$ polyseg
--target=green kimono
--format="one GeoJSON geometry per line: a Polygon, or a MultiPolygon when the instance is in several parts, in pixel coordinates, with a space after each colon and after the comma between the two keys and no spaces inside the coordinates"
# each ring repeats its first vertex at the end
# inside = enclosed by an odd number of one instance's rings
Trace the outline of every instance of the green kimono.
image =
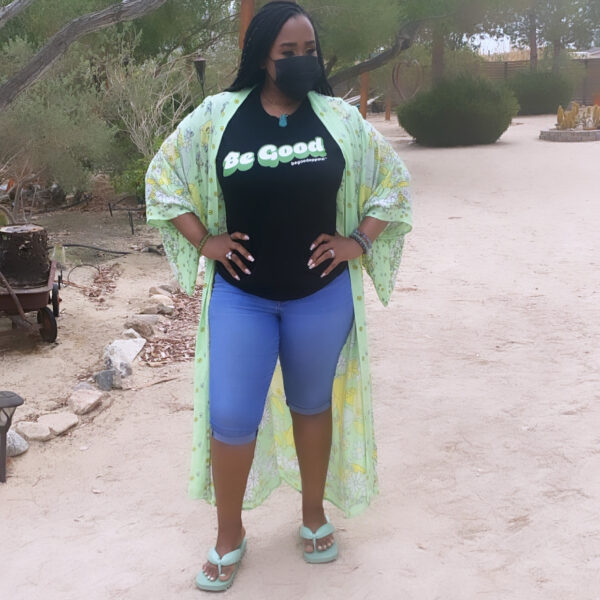
{"type": "MultiPolygon", "coordinates": [[[[355,316],[354,325],[340,354],[332,392],[333,439],[324,497],[339,507],[348,516],[356,515],[366,508],[378,490],[362,272],[363,266],[373,282],[379,298],[385,306],[389,301],[401,259],[404,237],[411,229],[411,209],[409,195],[409,175],[403,163],[382,136],[351,106],[340,99],[309,92],[309,98],[314,111],[340,145],[346,164],[342,183],[337,196],[336,231],[347,237],[367,215],[390,223],[373,244],[372,254],[349,261],[355,316]]],[[[180,123],[176,130],[167,138],[153,159],[146,174],[147,222],[161,231],[166,255],[183,290],[189,295],[193,295],[198,273],[199,253],[179,232],[169,220],[192,211],[214,236],[227,231],[224,199],[217,177],[216,156],[226,125],[251,90],[247,89],[236,93],[226,92],[209,97],[180,123]]],[[[281,370],[278,361],[270,386],[264,414],[259,430],[255,455],[244,499],[244,508],[255,508],[284,480],[299,491],[301,484],[293,437],[291,417],[285,399],[281,370]]],[[[211,472],[209,406],[209,344],[208,313],[216,262],[207,259],[194,365],[194,416],[189,495],[215,503],[211,472]]]]}

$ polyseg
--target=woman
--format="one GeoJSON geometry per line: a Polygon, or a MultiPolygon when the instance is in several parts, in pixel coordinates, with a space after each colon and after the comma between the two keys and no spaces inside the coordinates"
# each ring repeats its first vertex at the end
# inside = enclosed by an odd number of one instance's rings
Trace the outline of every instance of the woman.
{"type": "Polygon", "coordinates": [[[190,495],[217,504],[218,539],[195,583],[203,590],[221,590],[231,585],[246,546],[241,510],[259,505],[283,479],[302,492],[304,558],[309,562],[328,562],[338,555],[332,527],[323,511],[324,497],[352,516],[367,507],[377,487],[361,265],[367,269],[382,302],[387,305],[401,257],[404,234],[412,229],[406,168],[391,148],[354,108],[334,97],[326,78],[319,42],[309,15],[295,3],[277,1],[263,6],[248,28],[237,79],[226,92],[207,98],[165,141],[149,167],[146,180],[147,222],[161,231],[166,254],[184,291],[193,295],[200,254],[206,257],[205,287],[198,331],[195,366],[195,400],[190,495]]]}

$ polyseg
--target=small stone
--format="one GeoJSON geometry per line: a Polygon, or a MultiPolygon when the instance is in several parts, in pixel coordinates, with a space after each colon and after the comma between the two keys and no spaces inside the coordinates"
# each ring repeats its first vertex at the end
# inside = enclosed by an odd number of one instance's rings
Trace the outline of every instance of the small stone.
{"type": "Polygon", "coordinates": [[[173,301],[170,297],[163,295],[154,295],[150,297],[150,302],[157,305],[158,308],[157,311],[160,314],[172,314],[175,309],[173,301]]]}
{"type": "Polygon", "coordinates": [[[140,312],[144,315],[156,315],[159,313],[159,309],[157,304],[151,303],[143,306],[140,310],[140,312]]]}
{"type": "MultiPolygon", "coordinates": [[[[165,284],[162,284],[159,286],[174,294],[182,292],[181,291],[181,287],[178,281],[174,278],[169,281],[169,282],[165,284]]],[[[204,257],[201,257],[200,261],[204,261],[204,257]]]]}
{"type": "Polygon", "coordinates": [[[55,401],[51,400],[45,403],[43,407],[44,410],[50,412],[58,410],[63,407],[62,406],[62,405],[55,401]]]}
{"type": "Polygon", "coordinates": [[[155,294],[150,296],[150,301],[154,303],[161,304],[168,304],[172,305],[174,303],[173,302],[172,298],[166,295],[162,294],[155,294]]]}
{"type": "Polygon", "coordinates": [[[107,369],[99,372],[94,375],[94,379],[97,385],[101,390],[108,391],[112,389],[113,386],[114,376],[117,370],[113,369],[107,369]]]}
{"type": "Polygon", "coordinates": [[[23,405],[18,408],[14,414],[12,423],[15,425],[22,421],[32,421],[36,419],[38,415],[38,413],[32,406],[23,405]]]}
{"type": "Polygon", "coordinates": [[[143,337],[136,331],[136,330],[132,328],[127,328],[122,334],[122,338],[125,339],[138,339],[143,337]]]}
{"type": "Polygon", "coordinates": [[[89,383],[84,381],[80,381],[77,385],[74,386],[74,391],[81,390],[81,389],[86,390],[94,390],[95,392],[95,387],[89,383]]]}
{"type": "Polygon", "coordinates": [[[59,413],[55,413],[41,416],[38,420],[38,424],[44,425],[55,435],[60,435],[79,423],[79,418],[74,414],[70,412],[63,412],[59,413]]]}
{"type": "Polygon", "coordinates": [[[132,330],[136,331],[140,336],[146,339],[152,339],[155,334],[153,323],[139,317],[156,317],[156,323],[158,323],[159,319],[158,315],[139,315],[131,319],[126,322],[125,326],[132,330]]]}
{"type": "Polygon", "coordinates": [[[7,440],[7,457],[14,457],[22,454],[28,450],[29,445],[25,439],[15,431],[11,429],[8,431],[7,440]]]}
{"type": "Polygon", "coordinates": [[[104,357],[107,369],[119,369],[122,376],[127,376],[131,374],[131,367],[130,365],[142,349],[146,343],[145,339],[140,337],[135,339],[116,340],[104,348],[104,357]]]}
{"type": "Polygon", "coordinates": [[[81,389],[83,390],[78,390],[72,393],[68,401],[69,406],[74,413],[78,415],[86,414],[100,405],[102,401],[107,395],[107,394],[97,390],[91,390],[81,389]]]}
{"type": "Polygon", "coordinates": [[[52,438],[53,436],[48,426],[42,423],[27,421],[21,421],[15,425],[15,431],[27,440],[34,441],[46,441],[52,438]]]}
{"type": "Polygon", "coordinates": [[[149,296],[160,295],[167,296],[165,297],[170,297],[170,296],[172,292],[167,289],[166,287],[162,286],[154,286],[149,289],[149,296]]]}

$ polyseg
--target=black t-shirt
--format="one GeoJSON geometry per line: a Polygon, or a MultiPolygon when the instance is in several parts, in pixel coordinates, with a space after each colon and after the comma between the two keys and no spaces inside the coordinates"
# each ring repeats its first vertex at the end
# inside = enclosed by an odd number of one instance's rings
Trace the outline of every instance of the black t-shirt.
{"type": "Polygon", "coordinates": [[[343,262],[324,278],[319,276],[331,263],[330,258],[311,270],[306,265],[312,253],[309,246],[323,232],[334,236],[336,229],[336,196],[342,180],[345,162],[339,146],[312,109],[308,97],[287,120],[287,126],[281,127],[279,119],[266,113],[260,99],[260,89],[257,85],[238,109],[224,131],[217,157],[217,171],[225,202],[228,233],[239,231],[247,234],[251,239],[241,242],[255,259],[254,263],[247,263],[252,275],[247,275],[231,262],[241,281],[233,278],[221,263],[217,262],[217,272],[231,284],[252,294],[275,300],[297,299],[318,291],[347,269],[347,262],[343,262]]]}

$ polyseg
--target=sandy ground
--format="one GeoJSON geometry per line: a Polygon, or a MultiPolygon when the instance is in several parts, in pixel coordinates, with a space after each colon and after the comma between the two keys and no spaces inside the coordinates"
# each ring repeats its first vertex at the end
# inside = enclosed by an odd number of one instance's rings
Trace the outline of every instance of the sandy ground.
{"type": "MultiPolygon", "coordinates": [[[[368,511],[347,521],[334,506],[326,509],[339,530],[340,560],[328,566],[305,565],[296,536],[300,515],[300,496],[283,485],[259,508],[244,514],[250,547],[229,597],[251,599],[266,597],[431,600],[597,600],[600,596],[600,297],[600,216],[597,181],[600,144],[555,144],[537,141],[538,130],[552,125],[552,117],[519,118],[496,146],[464,149],[422,149],[411,144],[395,125],[373,120],[395,144],[414,176],[415,230],[409,237],[395,295],[388,308],[380,306],[370,286],[367,293],[381,492],[368,511]]],[[[33,444],[27,453],[9,462],[7,483],[1,486],[0,597],[16,600],[145,599],[198,598],[193,580],[215,535],[215,509],[186,497],[191,429],[191,365],[183,363],[157,369],[135,365],[138,390],[114,392],[112,406],[68,433],[46,444],[33,444]],[[142,387],[167,376],[178,379],[150,387],[142,387]]],[[[2,388],[20,390],[30,404],[43,411],[45,402],[62,399],[75,382],[86,375],[104,344],[121,331],[123,320],[149,285],[169,276],[164,259],[155,255],[134,255],[118,261],[125,270],[106,310],[98,311],[74,289],[66,290],[59,346],[5,349],[1,354],[2,388]]]]}

